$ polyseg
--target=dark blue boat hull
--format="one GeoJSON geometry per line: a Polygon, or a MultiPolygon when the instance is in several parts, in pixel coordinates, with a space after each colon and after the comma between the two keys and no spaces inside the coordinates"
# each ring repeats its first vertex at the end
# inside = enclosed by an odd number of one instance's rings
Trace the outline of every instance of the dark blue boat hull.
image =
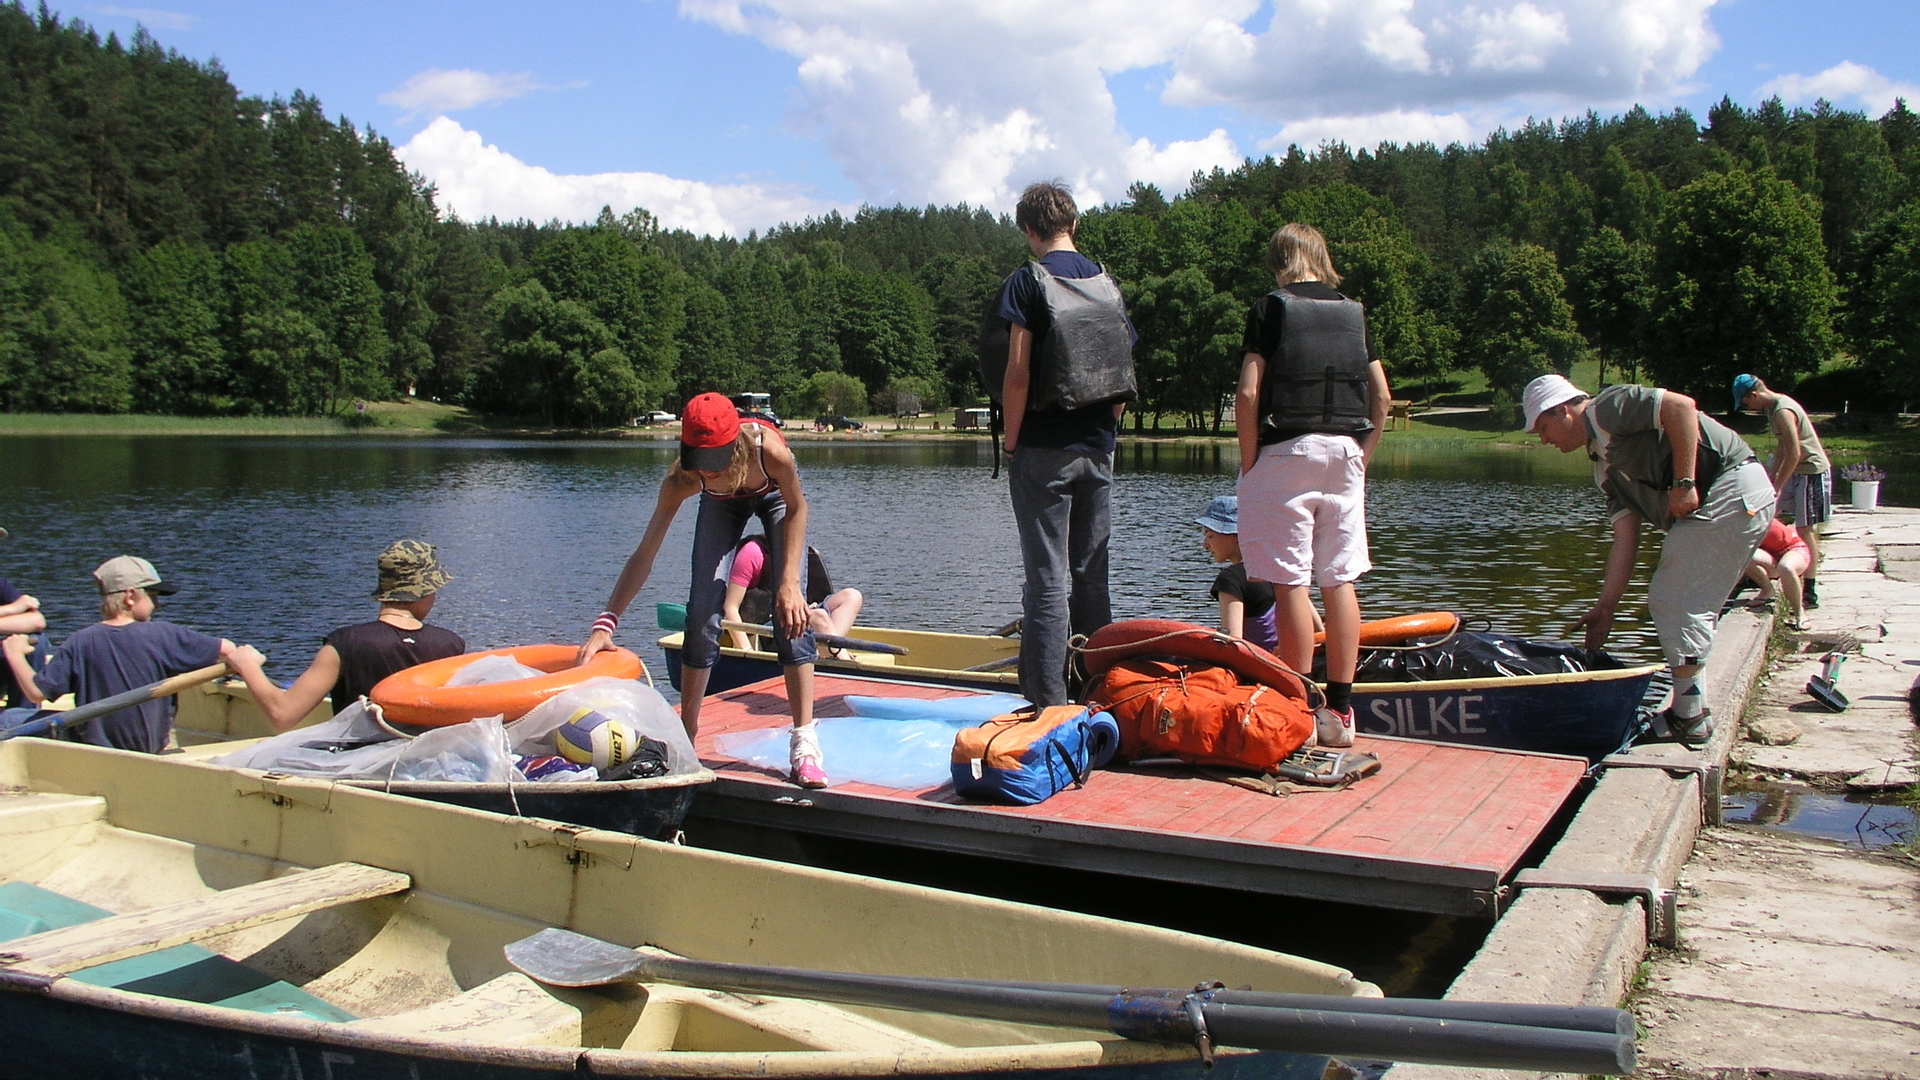
{"type": "Polygon", "coordinates": [[[1573,676],[1474,679],[1431,683],[1355,684],[1353,697],[1358,733],[1448,742],[1482,747],[1575,755],[1596,759],[1618,751],[1639,733],[1639,708],[1657,668],[1599,671],[1573,676]]]}

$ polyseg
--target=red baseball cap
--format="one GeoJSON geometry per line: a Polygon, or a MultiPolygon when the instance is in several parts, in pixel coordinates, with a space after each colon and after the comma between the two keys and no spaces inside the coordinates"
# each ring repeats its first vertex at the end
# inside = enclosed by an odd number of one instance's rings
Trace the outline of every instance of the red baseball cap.
{"type": "Polygon", "coordinates": [[[731,462],[733,447],[740,430],[739,415],[731,401],[722,394],[711,392],[696,396],[688,402],[682,412],[680,464],[684,470],[714,472],[724,471],[731,462]]]}

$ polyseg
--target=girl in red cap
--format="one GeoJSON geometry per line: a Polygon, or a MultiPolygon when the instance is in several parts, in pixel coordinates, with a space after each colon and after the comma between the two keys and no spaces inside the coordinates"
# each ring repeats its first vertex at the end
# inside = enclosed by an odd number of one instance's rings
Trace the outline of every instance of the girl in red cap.
{"type": "Polygon", "coordinates": [[[663,480],[656,505],[639,545],[624,566],[608,602],[579,653],[580,664],[610,645],[620,616],[645,584],[659,549],[682,503],[696,495],[700,497],[692,553],[692,577],[687,606],[687,626],[682,654],[681,718],[690,737],[697,734],[699,714],[712,667],[718,658],[722,604],[727,582],[727,561],[751,517],[759,519],[765,531],[769,562],[777,571],[774,593],[775,647],[782,664],[794,724],[790,746],[794,782],[804,787],[823,787],[828,783],[813,721],[813,676],[816,650],[799,576],[805,553],[806,504],[793,454],[774,426],[756,417],[741,418],[726,396],[708,392],[692,399],[682,413],[680,457],[663,480]]]}

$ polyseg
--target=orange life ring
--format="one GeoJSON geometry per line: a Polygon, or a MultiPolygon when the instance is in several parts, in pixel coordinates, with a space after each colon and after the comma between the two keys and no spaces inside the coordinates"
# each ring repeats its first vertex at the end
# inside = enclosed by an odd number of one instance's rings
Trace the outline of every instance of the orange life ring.
{"type": "Polygon", "coordinates": [[[1168,619],[1135,619],[1111,623],[1092,634],[1080,649],[1090,679],[1097,679],[1122,660],[1142,656],[1170,656],[1228,668],[1254,683],[1267,685],[1304,700],[1310,696],[1307,680],[1266,650],[1247,641],[1204,626],[1168,619]]]}
{"type": "MultiPolygon", "coordinates": [[[[1450,634],[1458,629],[1461,619],[1458,614],[1450,612],[1426,612],[1363,622],[1360,627],[1359,644],[1363,647],[1400,645],[1417,638],[1450,634]]],[[[1324,642],[1324,631],[1315,635],[1316,646],[1324,642]]]]}
{"type": "Polygon", "coordinates": [[[638,678],[643,666],[635,653],[616,646],[595,655],[586,665],[576,667],[577,645],[540,644],[465,654],[424,663],[393,674],[377,684],[368,696],[390,722],[425,727],[440,727],[467,722],[477,717],[500,715],[509,723],[555,695],[595,677],[638,678]],[[450,687],[445,684],[464,666],[489,656],[504,656],[549,674],[499,683],[450,687]]]}

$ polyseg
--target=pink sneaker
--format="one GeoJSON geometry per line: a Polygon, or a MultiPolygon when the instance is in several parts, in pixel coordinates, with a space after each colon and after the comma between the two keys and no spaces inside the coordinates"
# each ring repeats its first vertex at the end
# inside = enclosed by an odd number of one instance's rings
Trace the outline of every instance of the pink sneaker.
{"type": "Polygon", "coordinates": [[[803,788],[815,789],[827,787],[829,782],[823,766],[823,759],[814,725],[793,728],[790,739],[791,780],[803,788]]]}
{"type": "Polygon", "coordinates": [[[1343,748],[1353,746],[1355,732],[1355,717],[1351,707],[1340,712],[1324,706],[1315,711],[1317,746],[1324,747],[1343,748]]]}

